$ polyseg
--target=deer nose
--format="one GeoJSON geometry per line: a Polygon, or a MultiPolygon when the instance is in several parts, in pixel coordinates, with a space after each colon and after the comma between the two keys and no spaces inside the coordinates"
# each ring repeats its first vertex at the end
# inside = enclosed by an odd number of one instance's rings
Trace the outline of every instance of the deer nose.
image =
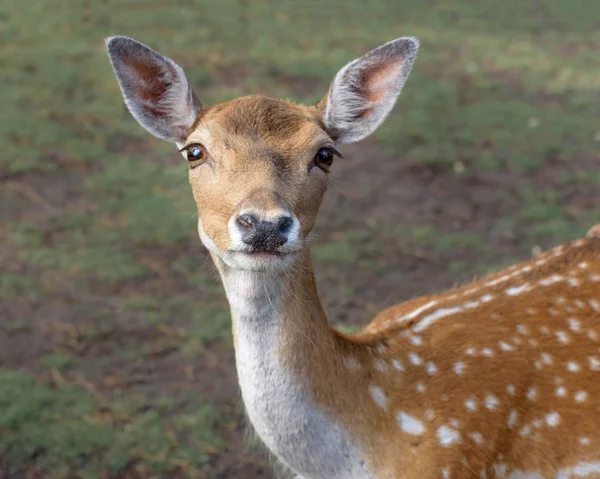
{"type": "Polygon", "coordinates": [[[288,234],[292,227],[294,222],[293,218],[287,215],[282,215],[275,218],[271,221],[262,221],[252,214],[241,214],[236,219],[236,223],[241,233],[241,238],[244,243],[251,247],[252,251],[258,251],[273,252],[288,241],[288,234]]]}

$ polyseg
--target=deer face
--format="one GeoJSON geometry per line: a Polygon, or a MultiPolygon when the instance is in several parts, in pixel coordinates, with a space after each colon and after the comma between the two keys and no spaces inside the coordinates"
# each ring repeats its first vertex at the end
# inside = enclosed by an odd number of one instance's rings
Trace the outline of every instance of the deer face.
{"type": "Polygon", "coordinates": [[[287,265],[305,245],[305,241],[312,228],[327,185],[327,174],[336,153],[333,139],[327,134],[315,108],[308,108],[277,100],[261,97],[245,97],[207,109],[199,118],[197,124],[185,142],[184,152],[190,163],[189,177],[199,213],[199,232],[204,244],[232,267],[257,268],[281,267],[287,265]]]}
{"type": "Polygon", "coordinates": [[[327,186],[327,176],[335,157],[340,157],[335,143],[355,142],[371,134],[390,112],[410,71],[418,45],[415,39],[403,38],[387,43],[345,66],[336,76],[327,94],[317,106],[304,106],[260,96],[248,96],[210,107],[202,106],[193,92],[183,71],[176,63],[128,37],[113,37],[106,40],[109,56],[127,106],[139,123],[156,137],[175,143],[189,163],[189,179],[198,209],[198,231],[203,244],[231,268],[253,270],[283,270],[291,264],[296,254],[306,246],[306,240],[312,229],[327,186]]]}

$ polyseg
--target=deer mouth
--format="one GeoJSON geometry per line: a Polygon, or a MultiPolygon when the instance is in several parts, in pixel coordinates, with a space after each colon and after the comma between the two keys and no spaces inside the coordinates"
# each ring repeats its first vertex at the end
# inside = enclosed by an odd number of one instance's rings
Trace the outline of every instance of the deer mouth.
{"type": "Polygon", "coordinates": [[[277,251],[249,251],[245,253],[251,257],[258,258],[278,258],[287,254],[292,254],[290,253],[284,253],[277,251]]]}
{"type": "Polygon", "coordinates": [[[299,251],[286,251],[244,250],[234,250],[228,252],[224,258],[225,262],[231,266],[237,269],[260,271],[282,271],[287,269],[292,263],[299,251]]]}

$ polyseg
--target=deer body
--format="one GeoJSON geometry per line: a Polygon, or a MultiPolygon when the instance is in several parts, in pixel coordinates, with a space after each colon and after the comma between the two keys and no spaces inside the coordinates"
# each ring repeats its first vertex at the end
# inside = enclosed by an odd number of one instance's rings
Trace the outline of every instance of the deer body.
{"type": "Polygon", "coordinates": [[[340,69],[323,101],[313,108],[259,96],[244,97],[212,107],[203,107],[192,92],[180,66],[130,38],[115,37],[107,41],[109,54],[127,105],[134,117],[153,135],[176,143],[191,164],[189,176],[199,215],[198,232],[219,270],[231,309],[239,385],[250,422],[269,450],[295,474],[305,479],[414,478],[433,479],[464,478],[559,479],[600,476],[600,240],[596,230],[583,239],[558,247],[540,257],[446,293],[412,300],[382,312],[357,336],[347,336],[330,328],[318,296],[307,241],[325,190],[337,143],[357,141],[371,133],[389,113],[409,73],[417,47],[416,39],[402,38],[384,45],[340,69]]]}

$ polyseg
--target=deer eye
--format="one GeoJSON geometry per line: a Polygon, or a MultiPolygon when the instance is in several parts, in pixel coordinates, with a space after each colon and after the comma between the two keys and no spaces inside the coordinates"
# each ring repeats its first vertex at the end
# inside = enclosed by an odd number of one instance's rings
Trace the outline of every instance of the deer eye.
{"type": "Polygon", "coordinates": [[[206,149],[202,145],[198,144],[193,144],[186,147],[187,154],[187,158],[191,168],[193,168],[199,165],[206,160],[207,156],[206,149]]]}
{"type": "Polygon", "coordinates": [[[326,147],[319,149],[315,157],[314,161],[316,166],[327,172],[329,171],[329,167],[331,166],[333,162],[334,156],[336,156],[336,152],[331,148],[326,147]]]}

